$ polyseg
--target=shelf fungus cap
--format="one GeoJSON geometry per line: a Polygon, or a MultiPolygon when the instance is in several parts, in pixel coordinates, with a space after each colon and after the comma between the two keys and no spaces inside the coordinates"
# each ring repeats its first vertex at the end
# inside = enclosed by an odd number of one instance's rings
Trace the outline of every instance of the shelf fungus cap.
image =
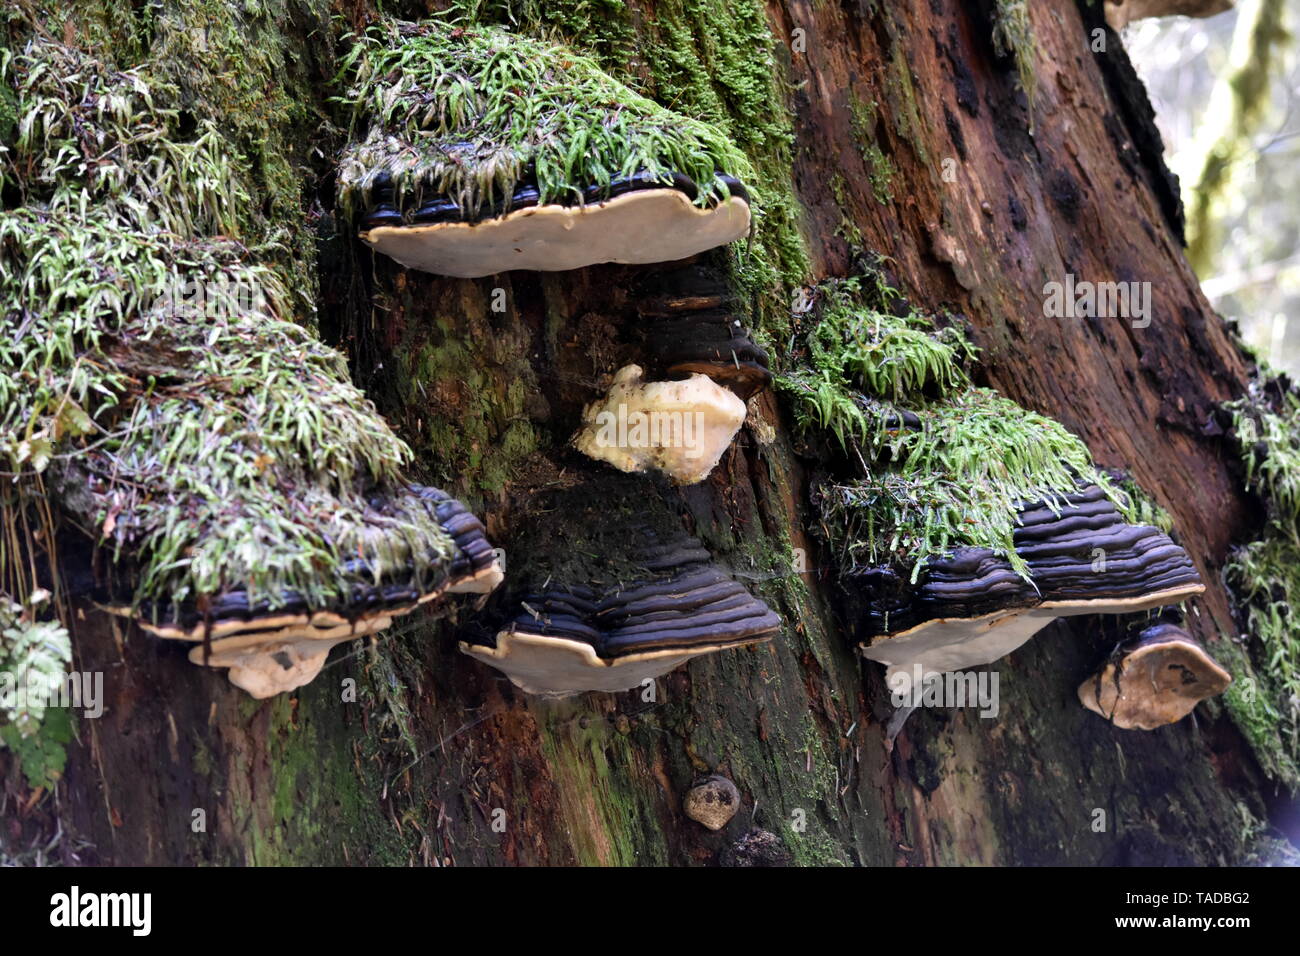
{"type": "Polygon", "coordinates": [[[1099,671],[1080,684],[1077,695],[1084,706],[1121,728],[1149,730],[1178,721],[1191,712],[1200,701],[1222,693],[1233,680],[1228,672],[1211,657],[1204,647],[1182,628],[1172,623],[1160,622],[1144,630],[1132,641],[1123,646],[1099,671]]]}
{"type": "Polygon", "coordinates": [[[409,556],[419,567],[406,569],[410,574],[389,572],[376,581],[374,570],[360,559],[343,570],[352,583],[349,599],[324,609],[294,593],[253,597],[242,589],[232,589],[210,599],[205,615],[189,604],[170,620],[156,620],[149,606],[136,608],[106,601],[103,606],[113,614],[134,618],[139,627],[157,637],[196,643],[187,656],[193,664],[227,669],[230,682],[260,700],[307,684],[319,674],[333,646],[384,630],[397,618],[448,594],[487,593],[503,580],[496,552],[486,538],[483,525],[461,502],[432,487],[409,486],[401,505],[432,510],[447,539],[445,553],[409,556]]]}
{"type": "Polygon", "coordinates": [[[602,263],[641,264],[677,261],[744,237],[750,232],[751,218],[748,195],[739,183],[732,179],[728,196],[710,205],[698,206],[691,194],[671,184],[649,183],[601,200],[572,205],[554,204],[515,206],[507,213],[475,221],[453,220],[375,225],[361,232],[359,237],[377,251],[409,268],[452,277],[477,278],[514,270],[565,271],[602,263]]]}
{"type": "Polygon", "coordinates": [[[550,697],[563,697],[588,691],[617,692],[639,687],[696,657],[769,640],[780,629],[780,617],[716,564],[699,541],[683,532],[678,515],[663,511],[655,490],[642,487],[621,498],[605,498],[607,486],[583,486],[546,505],[547,510],[511,548],[513,554],[526,555],[513,565],[507,592],[498,596],[504,622],[493,634],[472,637],[459,645],[465,653],[500,670],[525,692],[550,697]]]}
{"type": "Polygon", "coordinates": [[[722,829],[735,815],[740,805],[740,793],[735,784],[726,777],[719,775],[711,775],[695,784],[686,794],[683,803],[684,811],[689,818],[714,831],[722,829]]]}
{"type": "Polygon", "coordinates": [[[1203,592],[1205,587],[1185,551],[1157,528],[1126,523],[1108,497],[1095,484],[1061,500],[1056,507],[1040,502],[1023,507],[1014,536],[1015,551],[1026,561],[1032,584],[1014,571],[1006,559],[986,549],[962,548],[929,563],[917,588],[907,588],[885,568],[864,579],[865,588],[879,595],[895,594],[872,607],[869,616],[874,634],[862,655],[888,665],[891,676],[900,671],[912,677],[984,666],[1014,651],[1056,618],[1092,614],[1128,614],[1174,604],[1203,592]]]}
{"type": "Polygon", "coordinates": [[[703,481],[714,469],[746,418],[747,406],[737,395],[702,374],[693,374],[682,380],[645,382],[641,366],[629,365],[619,370],[604,398],[587,406],[583,414],[583,425],[573,442],[579,451],[596,460],[604,461],[624,472],[658,471],[670,476],[676,483],[687,485],[703,481]]]}
{"type": "Polygon", "coordinates": [[[1206,18],[1231,10],[1236,4],[1236,0],[1104,0],[1104,14],[1109,26],[1116,31],[1123,29],[1126,25],[1137,20],[1156,17],[1181,16],[1206,18]]]}

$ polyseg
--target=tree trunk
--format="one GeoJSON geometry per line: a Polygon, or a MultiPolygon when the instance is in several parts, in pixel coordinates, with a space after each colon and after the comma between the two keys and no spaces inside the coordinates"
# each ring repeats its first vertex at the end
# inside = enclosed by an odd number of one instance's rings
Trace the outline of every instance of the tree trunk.
{"type": "MultiPolygon", "coordinates": [[[[661,679],[653,702],[637,691],[549,701],[528,696],[456,649],[457,620],[409,619],[373,644],[340,647],[319,679],[295,693],[255,702],[169,645],[84,606],[74,622],[76,669],[106,672],[104,717],[80,721],[58,789],[7,810],[10,846],[29,846],[62,829],[55,856],[92,863],[701,864],[789,860],[801,864],[1225,864],[1253,859],[1251,818],[1268,818],[1273,793],[1220,705],[1153,732],[1120,731],[1079,706],[1074,690],[1117,640],[1115,619],[1059,620],[1001,663],[1001,714],[983,721],[971,709],[918,709],[888,747],[889,697],[880,666],[858,658],[809,504],[810,461],[796,454],[788,413],[770,390],[753,401],[749,422],[710,479],[679,494],[692,528],[729,568],[772,569],[803,548],[810,571],[745,581],[783,616],[783,632],[771,643],[701,658],[661,679]],[[700,774],[725,774],[741,791],[742,810],[718,833],[685,817],[681,798],[700,774]],[[755,828],[775,834],[776,845],[746,837],[755,828]]],[[[1219,575],[1230,545],[1259,523],[1222,440],[1202,430],[1217,403],[1241,395],[1248,370],[1183,257],[1177,191],[1165,171],[1148,104],[1114,33],[1094,52],[1101,16],[1090,4],[1028,4],[1032,30],[1009,55],[994,47],[994,0],[899,3],[721,0],[484,4],[486,18],[511,5],[523,30],[551,27],[662,102],[721,124],[752,157],[768,197],[788,194],[809,267],[803,281],[850,274],[864,251],[886,254],[897,283],[918,307],[964,314],[981,349],[982,382],[1084,437],[1099,464],[1127,469],[1166,508],[1208,586],[1188,625],[1211,649],[1238,631],[1219,575]],[[1151,282],[1154,318],[1141,330],[1124,321],[1044,318],[1043,285],[1065,277],[1151,282]]],[[[421,458],[422,477],[467,501],[511,560],[520,503],[562,469],[599,470],[565,446],[599,376],[616,368],[601,357],[636,266],[458,280],[404,270],[335,232],[329,160],[343,143],[332,83],[343,34],[374,14],[364,0],[272,0],[233,7],[210,0],[127,6],[82,2],[74,13],[29,12],[49,34],[127,64],[165,52],[196,86],[195,106],[250,133],[260,123],[265,170],[284,162],[301,183],[302,207],[267,209],[313,239],[294,253],[318,268],[321,335],[350,354],[355,378],[421,458]],[[495,288],[505,289],[507,312],[490,309],[495,288]]],[[[787,255],[786,280],[802,266],[787,255]]]]}

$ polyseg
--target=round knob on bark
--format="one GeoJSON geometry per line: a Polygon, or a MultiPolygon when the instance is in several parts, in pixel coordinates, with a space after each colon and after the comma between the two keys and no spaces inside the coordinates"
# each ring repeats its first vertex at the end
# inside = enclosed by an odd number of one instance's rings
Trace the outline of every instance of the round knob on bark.
{"type": "Polygon", "coordinates": [[[740,805],[740,794],[734,783],[725,777],[718,775],[712,775],[699,782],[688,791],[684,800],[684,809],[688,817],[715,831],[722,829],[734,816],[740,805]]]}

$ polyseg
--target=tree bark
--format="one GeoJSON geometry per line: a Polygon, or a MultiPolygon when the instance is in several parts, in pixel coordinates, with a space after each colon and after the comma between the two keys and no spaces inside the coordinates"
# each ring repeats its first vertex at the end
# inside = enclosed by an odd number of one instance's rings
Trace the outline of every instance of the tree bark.
{"type": "MultiPolygon", "coordinates": [[[[1248,862],[1256,849],[1243,818],[1267,819],[1273,793],[1221,706],[1151,733],[1117,730],[1080,706],[1074,692],[1119,636],[1115,619],[1059,620],[1000,663],[1001,714],[982,721],[973,709],[917,710],[890,749],[884,728],[892,710],[880,667],[857,657],[808,502],[810,462],[796,454],[788,415],[770,390],[752,403],[749,423],[711,478],[679,493],[690,526],[730,568],[766,568],[802,547],[811,571],[745,582],[781,614],[786,626],[772,643],[702,658],[662,679],[654,702],[635,692],[549,701],[529,697],[455,648],[459,619],[408,621],[373,645],[339,648],[318,680],[293,694],[254,702],[171,647],[85,606],[75,622],[76,669],[106,672],[106,715],[80,722],[62,783],[8,820],[11,846],[30,845],[61,829],[57,856],[92,863],[702,864],[789,860],[801,864],[1218,864],[1248,862]],[[716,771],[737,783],[743,807],[724,829],[712,833],[683,815],[682,798],[696,777],[716,771]],[[778,850],[754,850],[751,829],[775,833],[778,850]],[[360,688],[355,704],[342,700],[347,679],[360,688]]],[[[1016,63],[993,48],[993,0],[898,3],[719,0],[630,0],[625,11],[612,4],[543,4],[542,21],[613,64],[630,48],[649,51],[621,66],[662,102],[682,108],[659,65],[677,55],[703,69],[737,139],[754,122],[724,68],[720,38],[752,14],[765,20],[793,143],[756,160],[793,191],[812,280],[850,274],[863,250],[885,254],[901,288],[920,308],[964,314],[982,351],[982,382],[1082,435],[1100,465],[1126,468],[1167,510],[1209,588],[1189,613],[1190,629],[1211,647],[1238,632],[1220,576],[1227,549],[1259,523],[1221,438],[1204,434],[1215,404],[1241,394],[1247,368],[1183,257],[1178,210],[1143,93],[1114,33],[1092,51],[1101,5],[1031,4],[1033,98],[1019,89],[1016,63]],[[1043,317],[1043,285],[1069,274],[1097,281],[1150,281],[1152,324],[1043,317]]],[[[510,560],[521,501],[563,470],[598,470],[565,446],[599,376],[614,371],[625,292],[640,273],[631,266],[457,281],[404,270],[334,233],[328,163],[342,139],[311,118],[328,115],[338,34],[373,14],[366,2],[291,0],[239,7],[193,3],[188,23],[232,24],[280,61],[267,94],[308,95],[303,116],[268,115],[302,180],[303,218],[315,228],[321,334],[350,352],[356,378],[421,457],[426,478],[469,503],[510,560]],[[493,289],[506,289],[507,312],[490,310],[493,289]]],[[[107,34],[51,14],[49,31],[81,45],[119,43],[125,57],[149,14],[123,10],[107,34]]],[[[238,59],[208,69],[243,70],[238,59]]]]}

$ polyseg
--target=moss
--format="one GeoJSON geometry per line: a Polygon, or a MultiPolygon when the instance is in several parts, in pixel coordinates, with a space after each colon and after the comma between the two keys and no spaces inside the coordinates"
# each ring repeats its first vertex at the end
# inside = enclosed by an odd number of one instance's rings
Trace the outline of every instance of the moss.
{"type": "Polygon", "coordinates": [[[644,171],[668,181],[674,172],[688,176],[698,187],[697,203],[703,205],[728,194],[718,172],[753,181],[748,162],[723,134],[702,122],[672,112],[610,77],[591,59],[563,46],[484,25],[453,26],[436,20],[426,24],[382,23],[358,38],[343,64],[351,79],[345,102],[353,109],[353,134],[364,137],[344,154],[339,182],[345,208],[356,211],[369,203],[368,191],[380,171],[390,175],[399,209],[420,201],[424,195],[449,197],[471,218],[493,203],[507,203],[519,183],[532,181],[542,203],[580,201],[587,186],[609,188],[612,181],[644,171]]]}
{"type": "MultiPolygon", "coordinates": [[[[508,485],[526,458],[541,447],[545,437],[533,426],[527,411],[529,397],[539,386],[519,339],[511,333],[498,333],[485,327],[454,328],[450,322],[440,321],[432,328],[412,327],[396,351],[395,404],[407,410],[407,430],[437,484],[467,498],[497,495],[508,485]]],[[[482,315],[485,309],[476,298],[467,304],[470,314],[482,315]]]]}
{"type": "Polygon", "coordinates": [[[1036,91],[1037,77],[1035,70],[1036,46],[1029,10],[1029,0],[995,0],[993,19],[992,39],[995,51],[1000,56],[1014,58],[1020,87],[1029,101],[1031,118],[1036,91]]]}
{"type": "Polygon", "coordinates": [[[409,852],[399,828],[392,827],[376,805],[376,794],[385,791],[374,737],[357,738],[334,725],[338,715],[337,687],[324,682],[258,704],[271,710],[267,738],[271,794],[250,807],[246,827],[250,857],[245,863],[259,865],[337,865],[366,858],[378,865],[410,865],[409,852]]]}
{"type": "MultiPolygon", "coordinates": [[[[360,573],[429,582],[452,548],[428,504],[403,495],[402,471],[411,454],[349,381],[344,360],[291,319],[298,313],[273,230],[254,248],[242,242],[241,213],[255,191],[214,120],[201,116],[188,131],[178,87],[143,68],[126,69],[49,41],[34,41],[4,64],[23,122],[3,161],[7,180],[16,183],[24,205],[0,214],[0,312],[8,332],[0,348],[0,459],[11,478],[3,504],[7,514],[34,512],[48,523],[47,489],[74,522],[100,544],[129,583],[128,597],[163,617],[235,588],[276,600],[293,591],[317,606],[343,602],[360,573]]],[[[0,580],[12,581],[22,568],[21,546],[0,551],[0,580]]],[[[54,538],[30,534],[22,547],[54,538]]]]}
{"type": "Polygon", "coordinates": [[[958,327],[936,328],[927,317],[904,309],[877,269],[862,279],[829,282],[818,288],[814,324],[802,335],[801,366],[778,378],[778,387],[793,398],[796,424],[806,432],[828,432],[862,469],[849,480],[825,482],[818,494],[823,528],[838,553],[842,570],[889,563],[910,569],[914,581],[929,559],[960,545],[987,548],[1005,556],[1021,575],[1028,569],[1016,553],[1012,537],[1020,505],[1039,500],[1056,501],[1085,481],[1098,483],[1130,515],[1129,499],[1093,464],[1086,445],[1057,423],[971,383],[967,368],[977,354],[958,327]]]}
{"type": "Polygon", "coordinates": [[[1229,712],[1245,735],[1266,772],[1295,792],[1300,790],[1300,640],[1291,619],[1300,597],[1300,395],[1282,379],[1266,376],[1252,385],[1247,396],[1226,406],[1233,419],[1233,435],[1243,461],[1246,485],[1265,505],[1266,521],[1260,537],[1233,552],[1224,573],[1238,607],[1245,631],[1243,646],[1232,644],[1234,681],[1225,696],[1229,712]]]}

